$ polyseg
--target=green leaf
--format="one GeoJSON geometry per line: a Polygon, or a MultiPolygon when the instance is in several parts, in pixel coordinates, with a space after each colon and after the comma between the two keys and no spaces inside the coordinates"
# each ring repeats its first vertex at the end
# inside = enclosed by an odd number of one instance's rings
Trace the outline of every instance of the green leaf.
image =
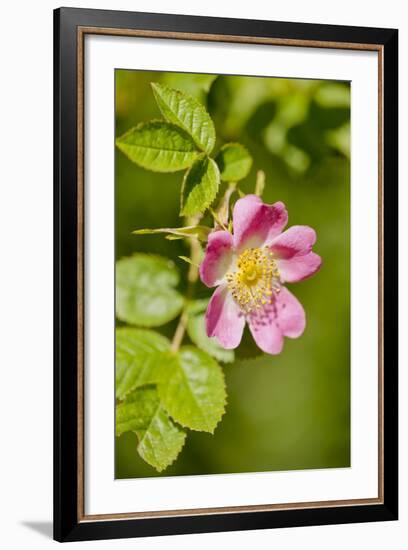
{"type": "Polygon", "coordinates": [[[181,194],[181,215],[186,216],[193,216],[197,214],[203,213],[216,197],[220,182],[220,176],[218,168],[215,161],[203,155],[196,160],[184,177],[181,194]]]}
{"type": "Polygon", "coordinates": [[[156,101],[164,117],[170,122],[179,126],[189,134],[200,149],[208,154],[212,151],[216,138],[214,125],[211,118],[202,104],[190,95],[162,84],[152,83],[152,86],[156,101]]]}
{"type": "Polygon", "coordinates": [[[123,400],[129,392],[140,386],[157,382],[156,375],[158,363],[162,361],[162,352],[170,350],[170,343],[165,337],[153,331],[126,327],[116,329],[116,398],[123,400]]]}
{"type": "Polygon", "coordinates": [[[197,157],[199,153],[194,142],[187,132],[175,125],[164,121],[152,121],[145,123],[141,123],[128,131],[116,140],[117,147],[132,161],[144,168],[158,172],[172,172],[182,170],[190,166],[197,157]]]}
{"type": "Polygon", "coordinates": [[[207,241],[209,233],[211,232],[211,228],[206,226],[196,226],[189,226],[177,228],[168,228],[146,229],[141,229],[131,232],[136,235],[155,234],[166,233],[177,236],[181,238],[191,237],[195,237],[203,241],[207,241]]]}
{"type": "Polygon", "coordinates": [[[246,177],[251,169],[252,163],[252,158],[244,146],[237,143],[230,143],[223,146],[217,155],[216,159],[220,172],[221,178],[223,181],[236,182],[246,177]]]}
{"type": "Polygon", "coordinates": [[[215,338],[209,338],[207,335],[205,325],[205,313],[200,313],[195,315],[189,315],[188,319],[187,330],[189,336],[193,343],[202,350],[206,352],[213,357],[218,360],[225,363],[230,363],[234,361],[234,352],[231,350],[226,350],[220,346],[215,338]]]}
{"type": "Polygon", "coordinates": [[[225,410],[226,396],[224,376],[222,370],[216,361],[206,353],[192,346],[187,346],[180,349],[177,354],[168,356],[168,360],[162,371],[162,379],[158,386],[158,392],[163,405],[170,416],[181,425],[191,429],[213,433],[225,410]]]}
{"type": "Polygon", "coordinates": [[[116,431],[117,437],[126,431],[135,431],[139,441],[137,449],[140,456],[149,464],[159,471],[164,470],[174,461],[180,452],[185,442],[186,435],[185,431],[170,419],[161,405],[156,389],[152,387],[138,389],[131,393],[125,401],[116,406],[116,431]]]}
{"type": "Polygon", "coordinates": [[[123,258],[116,263],[116,314],[119,319],[128,323],[147,327],[160,326],[175,318],[181,311],[183,304],[183,297],[173,288],[179,283],[179,275],[173,262],[163,257],[143,254],[136,254],[130,257],[123,258]]]}

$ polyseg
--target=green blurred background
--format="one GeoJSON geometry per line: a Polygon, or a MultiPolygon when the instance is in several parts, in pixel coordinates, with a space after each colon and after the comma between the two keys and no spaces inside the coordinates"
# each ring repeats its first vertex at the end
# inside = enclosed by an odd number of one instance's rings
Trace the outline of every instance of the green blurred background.
{"type": "MultiPolygon", "coordinates": [[[[321,272],[309,280],[288,286],[304,306],[308,318],[305,334],[297,340],[286,339],[283,352],[278,356],[260,355],[247,332],[232,364],[223,365],[227,384],[228,402],[226,412],[214,435],[189,431],[185,447],[173,465],[160,474],[144,462],[136,452],[137,440],[135,434],[127,433],[116,439],[116,478],[204,474],[339,467],[350,466],[350,162],[350,85],[346,82],[116,70],[116,137],[141,121],[161,118],[150,86],[150,82],[163,82],[193,95],[205,104],[215,123],[217,134],[217,148],[227,141],[238,141],[247,147],[254,159],[252,171],[240,186],[246,192],[254,192],[256,170],[262,169],[266,172],[265,202],[285,201],[289,214],[289,225],[304,224],[316,228],[318,239],[315,249],[324,259],[321,272]]],[[[138,251],[160,254],[176,260],[181,271],[185,273],[188,266],[176,257],[187,253],[183,241],[168,241],[162,235],[135,236],[130,233],[137,228],[179,226],[179,195],[183,173],[161,174],[146,171],[132,163],[116,148],[116,259],[138,251]]],[[[177,325],[175,321],[158,330],[171,337],[177,325]]],[[[207,297],[211,292],[199,283],[196,297],[207,297]]]]}

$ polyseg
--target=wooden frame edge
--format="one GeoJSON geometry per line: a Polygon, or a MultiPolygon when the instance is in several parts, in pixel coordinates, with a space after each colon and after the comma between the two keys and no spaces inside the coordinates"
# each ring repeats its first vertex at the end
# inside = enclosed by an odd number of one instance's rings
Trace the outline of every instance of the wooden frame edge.
{"type": "Polygon", "coordinates": [[[199,33],[194,33],[84,26],[77,26],[77,90],[78,98],[77,123],[78,165],[77,169],[78,185],[78,236],[77,240],[78,250],[78,447],[78,492],[77,497],[78,523],[84,523],[94,521],[158,518],[222,514],[260,512],[279,510],[292,510],[384,504],[384,473],[383,464],[384,442],[383,433],[384,427],[383,386],[384,372],[383,349],[383,189],[384,182],[383,163],[383,54],[384,46],[380,44],[361,44],[355,43],[242,36],[199,33]],[[379,254],[378,271],[379,275],[378,298],[379,308],[378,383],[379,425],[378,440],[378,497],[374,498],[258,505],[189,509],[90,515],[85,514],[84,483],[84,358],[83,350],[84,340],[83,306],[84,302],[84,132],[84,38],[88,34],[186,40],[257,44],[302,47],[323,48],[373,51],[378,53],[378,187],[379,192],[378,211],[379,254]]]}

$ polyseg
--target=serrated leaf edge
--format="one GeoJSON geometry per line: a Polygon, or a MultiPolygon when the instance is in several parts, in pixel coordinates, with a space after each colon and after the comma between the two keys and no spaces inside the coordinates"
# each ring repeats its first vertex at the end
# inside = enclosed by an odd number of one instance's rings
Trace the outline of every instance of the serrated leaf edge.
{"type": "Polygon", "coordinates": [[[192,164],[187,170],[183,177],[180,198],[180,216],[193,216],[202,213],[212,204],[215,199],[217,194],[215,194],[214,198],[208,201],[204,201],[200,210],[189,211],[185,212],[185,204],[183,204],[183,194],[187,178],[195,162],[204,158],[208,158],[209,162],[212,162],[215,167],[218,174],[218,187],[217,192],[218,192],[219,187],[221,180],[220,171],[218,166],[214,159],[203,153],[196,158],[192,164]]]}
{"type": "MultiPolygon", "coordinates": [[[[186,430],[185,432],[183,428],[183,436],[184,436],[182,444],[176,456],[167,464],[163,468],[157,467],[151,464],[139,453],[139,448],[145,436],[145,434],[141,439],[134,430],[132,430],[135,434],[138,440],[137,450],[139,455],[142,459],[145,462],[155,469],[156,471],[161,472],[165,470],[175,462],[184,446],[186,441],[187,435],[186,430]]],[[[167,412],[159,398],[159,403],[157,408],[149,423],[148,427],[145,431],[146,434],[156,416],[159,413],[161,408],[165,412],[173,424],[176,424],[174,420],[167,412]]]]}
{"type": "MultiPolygon", "coordinates": [[[[120,332],[130,330],[130,331],[144,334],[149,333],[153,333],[165,342],[168,348],[164,350],[155,350],[151,355],[150,360],[156,355],[163,354],[170,350],[170,343],[169,339],[165,336],[156,331],[150,329],[144,328],[139,328],[139,326],[128,325],[115,328],[115,354],[117,345],[116,342],[117,336],[117,332],[120,332]]],[[[119,398],[116,394],[116,398],[122,401],[132,392],[139,388],[153,384],[150,381],[143,384],[138,384],[138,381],[141,377],[146,367],[146,364],[144,364],[133,386],[124,393],[119,398]]],[[[115,378],[115,395],[117,386],[116,377],[115,378]]],[[[116,355],[115,357],[115,373],[116,371],[116,355]]],[[[132,362],[133,364],[134,358],[132,362]]]]}
{"type": "MultiPolygon", "coordinates": [[[[182,127],[167,120],[159,119],[151,119],[153,120],[139,122],[137,125],[130,128],[123,134],[115,139],[115,143],[121,152],[132,162],[143,169],[154,172],[163,173],[172,173],[184,170],[192,165],[201,153],[201,148],[197,148],[197,144],[191,135],[182,127]],[[190,164],[182,168],[162,169],[152,169],[147,167],[131,158],[129,154],[123,149],[121,140],[134,131],[146,126],[157,123],[164,124],[186,135],[187,137],[196,148],[196,150],[192,150],[190,153],[195,155],[190,164]]],[[[161,150],[171,153],[177,152],[172,149],[167,149],[150,147],[146,147],[142,145],[138,145],[139,148],[161,150]]]]}
{"type": "MultiPolygon", "coordinates": [[[[177,95],[182,97],[184,96],[191,100],[200,109],[207,115],[209,120],[212,125],[214,132],[214,139],[216,137],[215,127],[210,115],[204,105],[192,95],[185,92],[179,89],[168,86],[164,84],[160,84],[152,81],[151,86],[158,106],[163,116],[167,120],[165,113],[161,110],[160,101],[164,101],[158,91],[159,87],[166,88],[177,95]]],[[[207,149],[200,143],[191,135],[189,129],[185,127],[185,126],[180,119],[178,126],[188,133],[193,140],[195,144],[200,150],[209,155],[214,148],[215,140],[213,145],[211,149],[207,149]]],[[[179,118],[176,114],[175,116],[179,121],[179,118]]]]}
{"type": "MultiPolygon", "coordinates": [[[[223,409],[218,421],[215,424],[213,430],[207,429],[205,430],[201,429],[193,428],[177,419],[174,418],[170,412],[166,408],[164,403],[162,403],[163,408],[171,419],[182,427],[192,431],[199,432],[203,432],[213,434],[221,421],[226,412],[227,398],[226,384],[224,371],[215,359],[207,352],[203,350],[199,350],[208,355],[211,359],[211,360],[215,361],[221,372],[222,376],[222,386],[224,390],[224,399],[222,405],[223,409]]],[[[191,349],[195,350],[195,346],[184,346],[180,349],[191,349]]],[[[161,401],[160,391],[160,387],[163,383],[157,383],[157,388],[159,395],[161,401]]]]}

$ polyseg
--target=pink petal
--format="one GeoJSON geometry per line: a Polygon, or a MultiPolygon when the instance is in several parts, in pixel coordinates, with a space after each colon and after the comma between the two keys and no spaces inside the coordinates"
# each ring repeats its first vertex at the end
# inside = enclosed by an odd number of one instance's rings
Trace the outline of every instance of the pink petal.
{"type": "Polygon", "coordinates": [[[281,201],[271,205],[264,204],[258,195],[248,195],[236,202],[233,213],[234,246],[239,249],[253,247],[258,247],[268,243],[280,233],[287,223],[288,217],[285,205],[281,201]]]}
{"type": "Polygon", "coordinates": [[[216,290],[212,296],[208,305],[206,313],[206,328],[208,337],[216,337],[221,346],[227,349],[234,349],[240,344],[245,324],[245,319],[238,306],[233,299],[226,285],[221,285],[216,290]]]}
{"type": "Polygon", "coordinates": [[[316,234],[314,230],[307,226],[292,226],[275,238],[273,240],[270,244],[270,248],[279,258],[286,259],[291,258],[296,255],[304,255],[311,251],[312,247],[316,241],[316,234]]]}
{"type": "Polygon", "coordinates": [[[275,238],[270,245],[270,248],[277,258],[277,262],[282,282],[298,282],[314,274],[321,267],[321,257],[311,251],[313,246],[316,241],[316,234],[314,230],[307,226],[293,226],[275,238]]]}
{"type": "Polygon", "coordinates": [[[305,328],[306,322],[304,309],[300,303],[285,287],[281,287],[280,292],[274,294],[274,299],[272,303],[248,316],[247,320],[249,325],[250,330],[259,348],[266,353],[273,354],[278,354],[282,351],[283,345],[283,337],[297,338],[302,334],[305,328]]]}
{"type": "Polygon", "coordinates": [[[275,321],[275,314],[268,308],[264,308],[263,310],[249,316],[247,319],[250,331],[257,345],[263,352],[274,355],[281,353],[283,346],[283,336],[281,331],[275,321]]]}
{"type": "Polygon", "coordinates": [[[311,276],[319,270],[322,262],[321,257],[313,252],[307,254],[302,256],[296,256],[288,260],[278,260],[277,263],[281,281],[292,283],[301,281],[311,276]]]}
{"type": "Polygon", "coordinates": [[[301,336],[304,331],[306,324],[305,312],[302,305],[292,293],[286,287],[281,287],[280,291],[277,296],[275,301],[276,309],[276,321],[284,336],[291,338],[297,338],[301,336]]]}
{"type": "Polygon", "coordinates": [[[233,257],[232,244],[232,235],[227,231],[216,231],[211,233],[208,238],[208,242],[204,258],[200,265],[199,271],[201,280],[206,286],[211,287],[219,285],[230,266],[233,257]]]}

